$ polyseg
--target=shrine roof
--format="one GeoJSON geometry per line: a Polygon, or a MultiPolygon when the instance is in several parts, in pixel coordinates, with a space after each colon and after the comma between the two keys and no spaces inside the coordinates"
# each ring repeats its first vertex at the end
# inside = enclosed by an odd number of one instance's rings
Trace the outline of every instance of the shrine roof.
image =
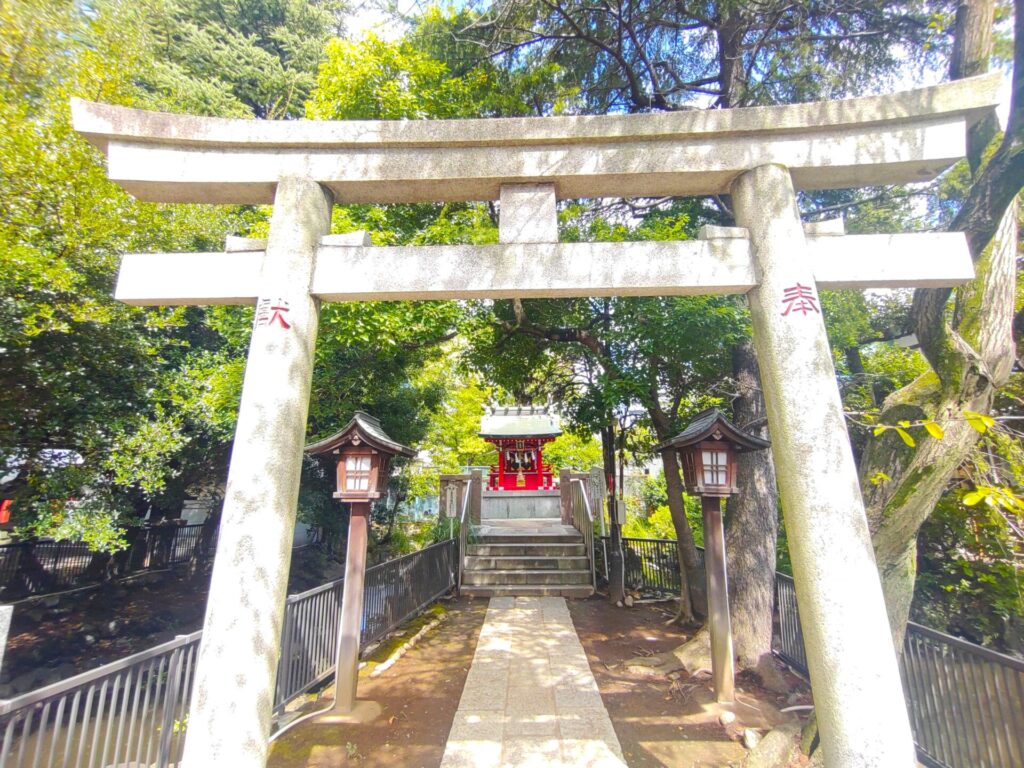
{"type": "Polygon", "coordinates": [[[709,408],[696,415],[681,433],[659,444],[656,448],[671,447],[682,448],[707,439],[724,439],[737,445],[740,451],[764,449],[770,447],[770,442],[761,438],[743,431],[734,424],[716,408],[709,408]]]}
{"type": "Polygon", "coordinates": [[[356,411],[353,417],[344,428],[330,436],[306,446],[305,452],[315,455],[327,454],[342,445],[351,442],[352,433],[356,432],[361,440],[372,447],[385,452],[410,458],[416,455],[415,450],[392,439],[383,429],[378,419],[362,411],[356,411]]]}
{"type": "Polygon", "coordinates": [[[485,438],[542,437],[562,435],[559,417],[544,407],[521,406],[523,407],[514,407],[494,408],[482,418],[480,436],[485,438]]]}

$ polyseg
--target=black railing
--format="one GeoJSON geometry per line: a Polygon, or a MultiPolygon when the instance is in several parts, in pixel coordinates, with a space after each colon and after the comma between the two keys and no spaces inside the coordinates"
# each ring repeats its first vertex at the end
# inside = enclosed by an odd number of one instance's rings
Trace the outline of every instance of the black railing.
{"type": "MultiPolygon", "coordinates": [[[[180,760],[188,714],[188,706],[201,632],[195,632],[78,676],[8,700],[0,700],[0,768],[74,768],[134,765],[167,768],[180,760]]],[[[412,554],[367,569],[362,642],[366,644],[380,638],[455,586],[456,541],[448,540],[412,554]]],[[[288,598],[285,612],[282,651],[274,703],[277,713],[291,701],[331,676],[335,659],[338,619],[343,581],[339,580],[288,598]]]]}
{"type": "MultiPolygon", "coordinates": [[[[379,639],[454,587],[457,558],[457,540],[447,540],[408,555],[368,568],[365,575],[363,615],[361,643],[363,647],[379,639]]],[[[337,632],[344,579],[339,579],[288,598],[282,637],[282,653],[274,702],[276,712],[280,712],[293,699],[330,678],[333,673],[336,656],[337,632]]]]}
{"type": "MultiPolygon", "coordinates": [[[[1024,765],[1024,661],[995,652],[935,630],[909,622],[900,665],[908,711],[920,760],[930,768],[1019,768],[1024,765]]],[[[679,592],[679,577],[675,540],[623,539],[627,587],[679,592]]],[[[773,652],[793,668],[806,675],[808,670],[793,578],[777,572],[775,582],[778,631],[773,643],[773,652]]]]}
{"type": "Polygon", "coordinates": [[[0,766],[43,768],[124,765],[146,765],[167,766],[180,756],[196,655],[201,633],[197,632],[52,685],[0,703],[0,766]]]}
{"type": "Polygon", "coordinates": [[[128,547],[115,553],[92,552],[85,543],[70,541],[31,541],[0,545],[0,598],[6,601],[63,590],[143,571],[163,569],[177,565],[208,562],[213,555],[216,529],[204,525],[168,526],[129,528],[124,532],[128,547]]]}
{"type": "MultiPolygon", "coordinates": [[[[653,591],[671,595],[678,595],[681,583],[679,561],[675,540],[632,538],[622,537],[625,585],[628,589],[653,591]]],[[[603,577],[607,572],[605,554],[610,546],[610,537],[603,537],[598,540],[596,551],[597,570],[603,577]]],[[[698,568],[703,568],[703,549],[697,546],[698,568]]]]}
{"type": "Polygon", "coordinates": [[[807,664],[801,627],[797,608],[796,595],[793,579],[785,574],[776,573],[775,581],[776,601],[776,612],[778,616],[779,633],[776,637],[773,649],[776,654],[791,666],[807,675],[807,664]]]}
{"type": "MultiPolygon", "coordinates": [[[[1024,662],[913,622],[908,621],[900,667],[910,720],[921,761],[931,768],[1019,768],[1024,765],[1024,662]]],[[[782,574],[776,574],[776,589],[780,631],[775,652],[795,669],[807,675],[808,671],[792,578],[782,574]]]]}

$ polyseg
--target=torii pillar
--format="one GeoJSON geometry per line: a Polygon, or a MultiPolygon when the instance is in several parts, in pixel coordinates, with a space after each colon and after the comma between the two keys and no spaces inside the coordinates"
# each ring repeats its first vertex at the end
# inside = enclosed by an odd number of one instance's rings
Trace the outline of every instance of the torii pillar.
{"type": "Polygon", "coordinates": [[[748,229],[758,286],[747,294],[771,437],[774,466],[785,519],[817,720],[827,765],[879,768],[915,765],[912,736],[890,630],[828,339],[789,170],[779,165],[764,165],[740,175],[731,186],[737,224],[748,229]]]}
{"type": "Polygon", "coordinates": [[[319,317],[319,301],[310,296],[309,289],[321,236],[329,231],[332,196],[317,183],[303,178],[284,178],[276,186],[272,218],[259,284],[259,293],[231,459],[191,703],[182,764],[190,768],[217,765],[227,768],[256,768],[266,764],[285,603],[319,317]]]}

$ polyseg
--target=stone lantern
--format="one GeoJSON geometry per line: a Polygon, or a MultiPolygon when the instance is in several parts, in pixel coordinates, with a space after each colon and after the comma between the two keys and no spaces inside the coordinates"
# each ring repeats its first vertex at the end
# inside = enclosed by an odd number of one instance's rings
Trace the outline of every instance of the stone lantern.
{"type": "Polygon", "coordinates": [[[682,460],[684,480],[688,492],[701,497],[703,520],[713,676],[716,697],[719,703],[734,702],[734,661],[729,608],[724,536],[721,511],[721,500],[737,492],[736,481],[736,453],[766,449],[771,445],[768,441],[742,431],[715,408],[700,412],[680,434],[662,443],[658,448],[673,447],[678,451],[682,460]]]}
{"type": "Polygon", "coordinates": [[[413,458],[416,454],[415,450],[396,442],[385,433],[377,419],[361,411],[357,411],[347,425],[334,435],[307,446],[306,452],[311,455],[327,455],[336,457],[337,488],[332,497],[351,504],[342,603],[338,637],[335,698],[333,709],[320,719],[329,722],[363,722],[374,719],[381,711],[376,702],[356,700],[359,646],[363,604],[369,514],[372,502],[385,494],[390,472],[391,460],[396,457],[413,458]]]}

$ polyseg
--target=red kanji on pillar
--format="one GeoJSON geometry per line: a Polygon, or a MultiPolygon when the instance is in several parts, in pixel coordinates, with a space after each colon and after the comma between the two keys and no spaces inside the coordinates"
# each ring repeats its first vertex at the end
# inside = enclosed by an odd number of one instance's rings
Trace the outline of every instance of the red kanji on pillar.
{"type": "Polygon", "coordinates": [[[783,304],[785,309],[782,313],[783,316],[787,316],[792,312],[799,312],[805,315],[811,312],[819,313],[820,311],[817,303],[817,299],[814,295],[812,288],[798,283],[793,286],[784,289],[783,304]]]}
{"type": "Polygon", "coordinates": [[[282,328],[287,330],[291,327],[286,318],[287,313],[291,310],[287,301],[280,299],[273,300],[269,299],[261,299],[258,303],[255,320],[255,328],[274,326],[275,324],[282,328]]]}

